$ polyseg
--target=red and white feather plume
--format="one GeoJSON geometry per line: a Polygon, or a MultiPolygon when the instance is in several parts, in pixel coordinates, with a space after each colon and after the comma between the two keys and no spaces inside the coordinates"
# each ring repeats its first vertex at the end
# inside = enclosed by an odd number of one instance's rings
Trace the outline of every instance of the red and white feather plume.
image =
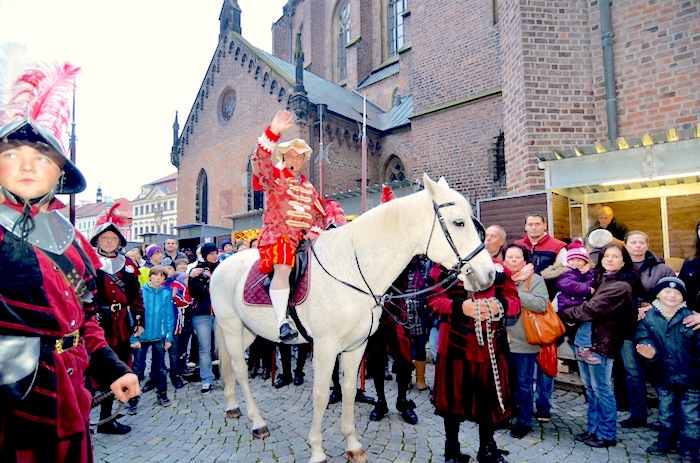
{"type": "Polygon", "coordinates": [[[384,185],[382,190],[382,194],[380,202],[382,204],[390,201],[394,199],[396,199],[396,197],[392,189],[388,185],[384,185]]]}
{"type": "Polygon", "coordinates": [[[4,123],[23,118],[28,114],[36,122],[49,131],[59,140],[65,152],[67,130],[70,122],[71,110],[70,104],[75,83],[75,79],[81,69],[67,62],[63,63],[53,62],[49,63],[37,62],[18,77],[10,91],[11,96],[3,113],[4,123]]]}
{"type": "Polygon", "coordinates": [[[127,223],[127,218],[123,216],[119,213],[118,208],[121,204],[117,202],[110,207],[105,213],[101,215],[97,218],[95,226],[98,227],[106,223],[111,223],[120,228],[125,226],[127,223]]]}
{"type": "Polygon", "coordinates": [[[344,211],[341,206],[336,200],[328,199],[325,202],[325,225],[327,228],[330,224],[334,223],[340,226],[345,225],[347,222],[344,211]]]}

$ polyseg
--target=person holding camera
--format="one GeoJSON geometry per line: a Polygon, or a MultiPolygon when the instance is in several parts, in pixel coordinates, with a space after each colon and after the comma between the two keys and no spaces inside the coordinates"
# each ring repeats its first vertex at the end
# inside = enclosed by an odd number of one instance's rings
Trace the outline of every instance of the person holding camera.
{"type": "Polygon", "coordinates": [[[188,285],[193,302],[191,310],[193,326],[198,340],[200,375],[202,381],[201,394],[205,395],[210,393],[215,379],[213,374],[211,350],[212,342],[212,333],[214,325],[214,318],[209,289],[211,275],[219,263],[218,258],[218,250],[215,244],[206,242],[201,249],[202,261],[197,263],[196,267],[190,271],[188,285]]]}

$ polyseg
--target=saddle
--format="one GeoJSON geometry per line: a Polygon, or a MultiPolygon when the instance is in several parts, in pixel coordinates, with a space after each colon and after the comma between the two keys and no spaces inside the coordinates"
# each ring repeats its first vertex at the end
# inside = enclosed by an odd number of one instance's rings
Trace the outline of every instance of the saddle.
{"type": "MultiPolygon", "coordinates": [[[[296,261],[294,266],[290,275],[290,307],[295,307],[305,301],[308,295],[310,281],[309,280],[309,273],[307,272],[309,257],[311,250],[308,240],[303,240],[299,245],[296,251],[296,261]]],[[[243,294],[243,299],[245,304],[253,306],[268,307],[272,305],[269,293],[269,288],[272,278],[273,273],[263,274],[259,271],[260,258],[253,263],[245,283],[243,294]]]]}

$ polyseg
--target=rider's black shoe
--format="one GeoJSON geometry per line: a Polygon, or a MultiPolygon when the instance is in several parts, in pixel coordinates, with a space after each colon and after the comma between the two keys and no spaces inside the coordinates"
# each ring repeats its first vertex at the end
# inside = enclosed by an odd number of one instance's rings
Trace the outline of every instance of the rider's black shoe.
{"type": "Polygon", "coordinates": [[[294,339],[298,336],[298,332],[292,328],[289,322],[284,322],[280,327],[280,334],[279,338],[281,342],[285,342],[290,341],[294,339]]]}

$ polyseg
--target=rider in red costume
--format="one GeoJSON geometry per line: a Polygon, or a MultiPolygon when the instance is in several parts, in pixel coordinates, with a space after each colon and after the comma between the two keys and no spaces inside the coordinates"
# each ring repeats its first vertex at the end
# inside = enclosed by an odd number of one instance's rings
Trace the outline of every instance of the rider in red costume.
{"type": "Polygon", "coordinates": [[[261,273],[269,273],[274,271],[269,291],[279,330],[279,340],[283,342],[295,339],[298,335],[287,316],[287,309],[290,291],[289,276],[294,265],[297,246],[304,239],[314,240],[323,229],[325,212],[319,195],[312,184],[300,172],[311,156],[312,150],[304,140],[296,139],[278,145],[282,133],[294,127],[293,114],[288,111],[278,111],[272,122],[258,140],[257,149],[251,158],[255,187],[266,192],[265,210],[262,217],[263,223],[258,244],[261,259],[260,268],[261,273]],[[273,153],[279,162],[276,166],[273,162],[273,153]]]}

